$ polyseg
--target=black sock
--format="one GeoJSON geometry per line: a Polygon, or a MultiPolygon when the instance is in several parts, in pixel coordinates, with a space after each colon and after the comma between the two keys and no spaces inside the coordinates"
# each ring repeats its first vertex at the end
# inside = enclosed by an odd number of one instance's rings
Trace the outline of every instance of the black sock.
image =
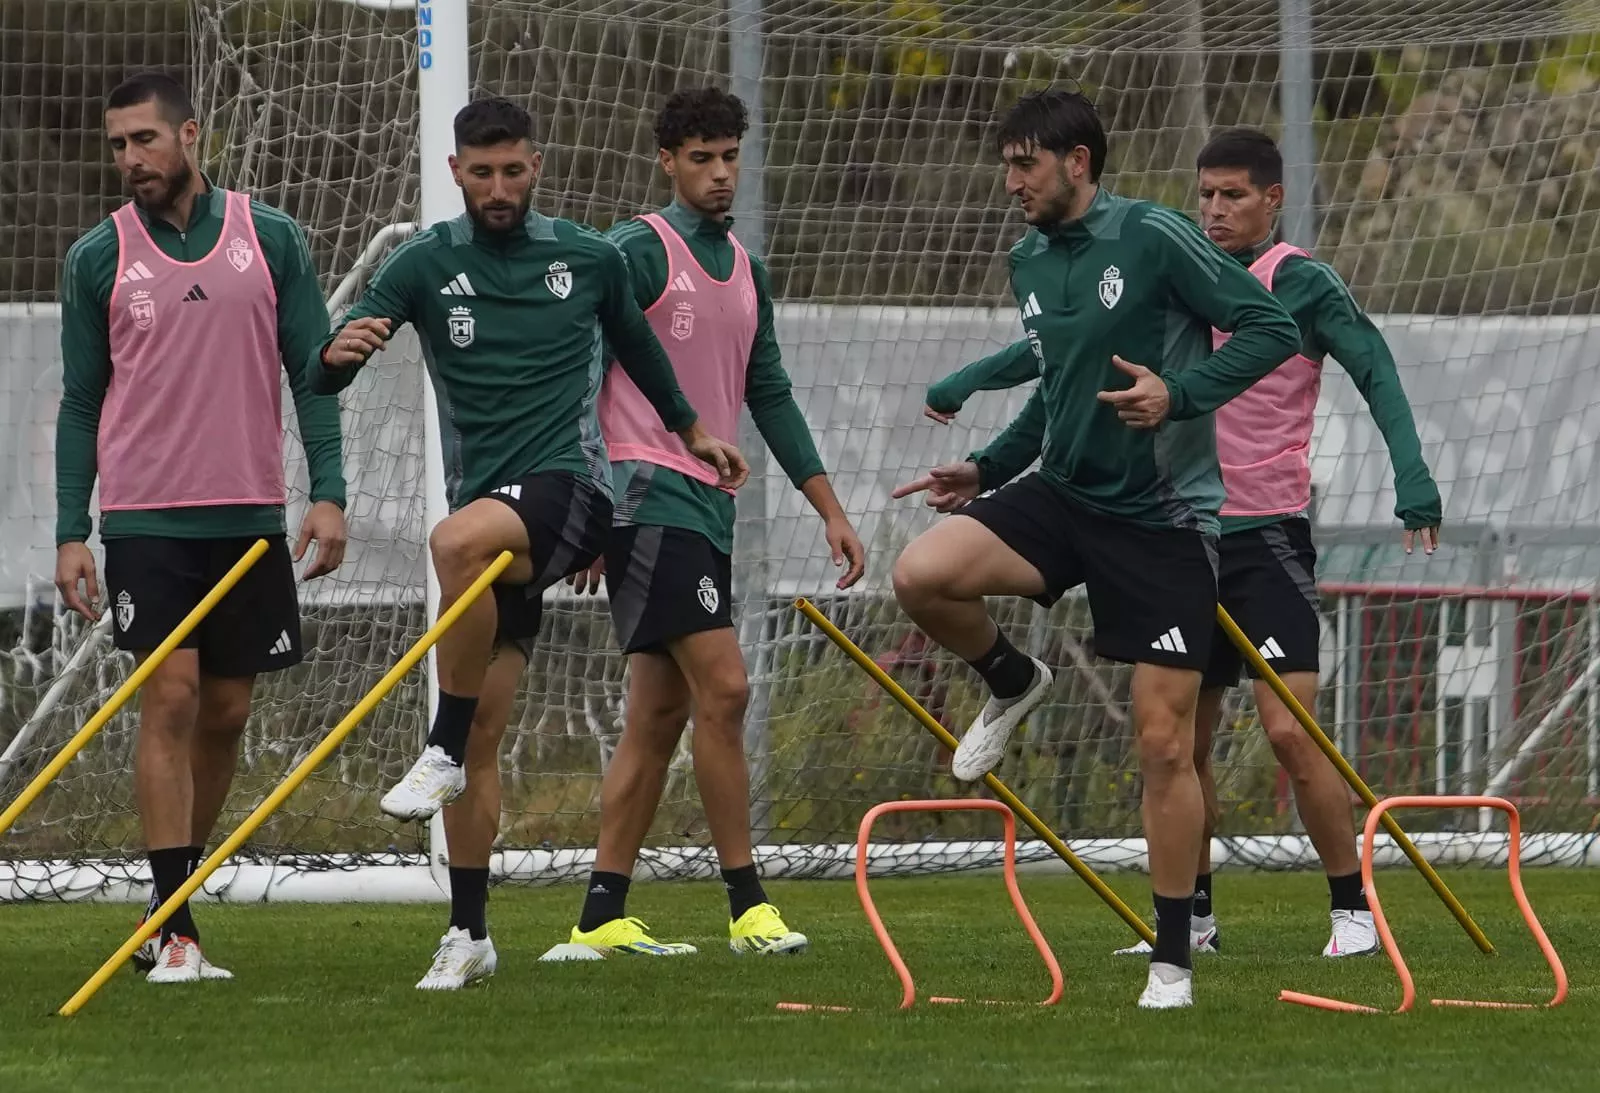
{"type": "Polygon", "coordinates": [[[458,766],[463,764],[471,724],[479,700],[475,697],[460,697],[439,691],[437,713],[427,740],[427,745],[440,747],[458,766]]]}
{"type": "Polygon", "coordinates": [[[996,641],[989,651],[969,663],[984,680],[995,697],[1004,700],[1020,697],[1034,681],[1036,668],[1028,657],[1013,646],[1003,633],[997,631],[996,641]]]}
{"type": "Polygon", "coordinates": [[[1154,900],[1156,920],[1156,940],[1151,959],[1151,963],[1163,963],[1187,969],[1192,967],[1191,959],[1190,920],[1194,904],[1194,897],[1166,897],[1155,895],[1154,900]]]}
{"type": "Polygon", "coordinates": [[[1205,873],[1196,876],[1194,902],[1192,914],[1196,917],[1209,917],[1212,913],[1212,873],[1205,873]]]}
{"type": "Polygon", "coordinates": [[[610,921],[624,917],[627,894],[632,881],[629,877],[616,873],[592,871],[579,924],[580,931],[589,932],[610,921]]]}
{"type": "MultiPolygon", "coordinates": [[[[174,847],[149,851],[148,855],[157,899],[164,904],[189,878],[191,847],[174,847]]],[[[186,900],[163,924],[160,931],[160,944],[165,945],[172,936],[182,936],[198,942],[199,934],[186,900]]]]}
{"type": "Polygon", "coordinates": [[[191,846],[188,848],[190,857],[187,872],[187,876],[192,876],[206,857],[203,846],[191,846]]]}
{"type": "Polygon", "coordinates": [[[466,930],[473,940],[481,940],[487,937],[486,915],[489,868],[470,868],[450,866],[449,871],[451,902],[450,927],[466,930]]]}
{"type": "Polygon", "coordinates": [[[1361,873],[1359,871],[1343,876],[1328,876],[1332,910],[1365,911],[1369,909],[1365,896],[1361,873]]]}
{"type": "Polygon", "coordinates": [[[751,908],[768,901],[757,872],[757,867],[753,864],[732,870],[724,869],[720,871],[729,899],[731,919],[736,920],[751,908]]]}

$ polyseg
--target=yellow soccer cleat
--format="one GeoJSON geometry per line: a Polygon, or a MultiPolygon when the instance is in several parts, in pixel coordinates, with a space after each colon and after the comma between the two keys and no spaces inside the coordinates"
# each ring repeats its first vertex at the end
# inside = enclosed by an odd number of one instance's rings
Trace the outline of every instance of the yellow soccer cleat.
{"type": "Polygon", "coordinates": [[[805,935],[789,930],[776,907],[769,903],[762,903],[750,908],[735,921],[730,921],[730,949],[736,954],[797,954],[805,952],[809,944],[805,935]]]}
{"type": "Polygon", "coordinates": [[[540,960],[553,961],[583,959],[594,959],[612,953],[653,956],[679,956],[697,953],[695,946],[685,943],[661,943],[650,936],[644,923],[633,916],[610,920],[591,931],[585,932],[574,926],[568,943],[556,946],[542,956],[540,960]]]}

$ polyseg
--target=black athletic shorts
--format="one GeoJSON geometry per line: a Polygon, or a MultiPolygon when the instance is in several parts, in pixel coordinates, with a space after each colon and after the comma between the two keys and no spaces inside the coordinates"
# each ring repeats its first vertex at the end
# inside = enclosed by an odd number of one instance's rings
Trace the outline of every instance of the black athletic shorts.
{"type": "MultiPolygon", "coordinates": [[[[116,648],[146,654],[159,646],[260,537],[211,539],[152,537],[117,538],[105,541],[105,580],[116,648]]],[[[201,672],[218,677],[244,677],[291,668],[302,660],[302,636],[295,574],[286,540],[268,536],[269,548],[179,646],[198,650],[201,672]]]]}
{"type": "Polygon", "coordinates": [[[731,627],[731,558],[701,534],[684,529],[654,525],[630,525],[614,528],[606,554],[606,580],[613,622],[623,652],[664,652],[668,642],[694,633],[731,627]]]}
{"type": "Polygon", "coordinates": [[[517,513],[527,530],[534,577],[527,585],[496,583],[493,587],[498,612],[497,645],[511,645],[529,658],[542,621],[543,592],[559,581],[590,566],[601,555],[609,535],[613,509],[610,500],[593,482],[567,471],[538,472],[490,491],[486,496],[501,501],[517,513]]]}
{"type": "Polygon", "coordinates": [[[1197,531],[1153,527],[1101,514],[1075,503],[1038,474],[1031,474],[967,505],[959,512],[982,523],[1044,576],[1047,591],[1036,600],[1048,606],[1076,585],[1085,584],[1095,628],[1095,654],[1113,660],[1202,670],[1208,662],[1215,623],[1216,585],[1215,540],[1197,531]]]}
{"type": "MultiPolygon", "coordinates": [[[[1281,522],[1221,536],[1219,547],[1219,601],[1276,673],[1314,671],[1320,670],[1319,604],[1314,577],[1317,558],[1307,519],[1290,517],[1281,522]]],[[[1213,637],[1210,662],[1204,674],[1204,687],[1228,687],[1238,682],[1244,662],[1242,655],[1219,627],[1213,637]]]]}

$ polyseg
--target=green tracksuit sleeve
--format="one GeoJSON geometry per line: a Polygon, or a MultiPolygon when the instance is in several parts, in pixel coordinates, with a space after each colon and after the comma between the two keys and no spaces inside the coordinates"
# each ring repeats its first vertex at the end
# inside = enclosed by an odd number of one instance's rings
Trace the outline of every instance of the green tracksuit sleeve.
{"type": "Polygon", "coordinates": [[[274,276],[277,299],[277,323],[280,353],[289,379],[301,439],[307,455],[311,502],[331,501],[343,508],[347,502],[342,463],[339,401],[317,392],[315,384],[321,361],[314,367],[312,357],[319,354],[328,332],[327,311],[305,239],[297,224],[285,230],[274,276]]]}
{"type": "Polygon", "coordinates": [[[61,289],[61,344],[63,363],[63,390],[56,427],[56,544],[88,540],[92,528],[89,505],[97,470],[97,438],[102,407],[111,377],[108,302],[96,281],[100,264],[84,253],[91,244],[86,240],[70,249],[64,266],[61,289]]]}
{"type": "Polygon", "coordinates": [[[994,489],[1017,477],[1041,455],[1046,428],[1046,414],[1043,392],[1035,389],[1019,414],[998,437],[986,447],[968,457],[979,466],[979,487],[984,490],[994,489]]]}
{"type": "Polygon", "coordinates": [[[333,369],[323,363],[321,355],[342,326],[360,318],[384,318],[390,321],[390,338],[405,324],[412,321],[414,313],[414,261],[420,247],[427,245],[425,237],[418,235],[389,254],[356,303],[334,329],[312,346],[310,370],[313,389],[320,394],[334,394],[349,386],[365,363],[333,369]]]}
{"type": "Polygon", "coordinates": [[[750,265],[758,302],[758,324],[747,368],[745,398],[755,424],[763,439],[793,485],[799,487],[807,480],[826,471],[817,449],[809,426],[794,397],[790,378],[782,363],[782,357],[775,333],[774,313],[769,280],[764,264],[751,255],[750,265]]]}
{"type": "Polygon", "coordinates": [[[978,391],[1010,389],[1039,377],[1038,362],[1030,342],[1024,339],[968,365],[930,386],[925,401],[928,407],[940,413],[951,414],[958,413],[968,398],[978,391]]]}

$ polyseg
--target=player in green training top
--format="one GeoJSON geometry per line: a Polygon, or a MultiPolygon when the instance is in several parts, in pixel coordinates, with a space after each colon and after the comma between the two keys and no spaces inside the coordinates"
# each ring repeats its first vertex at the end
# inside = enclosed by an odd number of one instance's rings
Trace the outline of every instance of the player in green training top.
{"type": "MultiPolygon", "coordinates": [[[[1274,293],[1295,319],[1304,339],[1298,354],[1214,415],[1227,497],[1223,510],[1219,555],[1219,596],[1223,605],[1305,708],[1315,710],[1320,656],[1320,611],[1315,585],[1316,553],[1307,512],[1310,500],[1309,452],[1324,357],[1337,358],[1365,399],[1392,455],[1397,506],[1407,552],[1417,537],[1428,554],[1436,547],[1442,509],[1439,491],[1425,462],[1411,409],[1386,341],[1332,268],[1273,236],[1274,220],[1283,200],[1283,159],[1271,137],[1255,129],[1218,132],[1199,153],[1197,178],[1203,229],[1274,293]]],[[[1362,890],[1349,787],[1267,684],[1256,681],[1253,696],[1271,747],[1292,780],[1299,817],[1328,874],[1331,933],[1322,955],[1340,957],[1376,952],[1380,942],[1362,890]]],[[[1211,894],[1210,837],[1218,815],[1210,748],[1225,689],[1238,681],[1242,658],[1220,630],[1214,636],[1196,716],[1196,761],[1207,803],[1207,828],[1199,862],[1190,942],[1197,951],[1219,947],[1211,894]]],[[[927,415],[947,422],[973,391],[1013,386],[1037,374],[1026,362],[1007,362],[998,355],[972,365],[930,388],[927,415]]],[[[981,455],[991,481],[1006,481],[1039,455],[1039,436],[1009,430],[981,455]]],[[[965,490],[931,490],[929,503],[948,511],[976,493],[970,480],[965,490]]],[[[1147,952],[1142,943],[1119,953],[1147,952]]]]}
{"type": "MultiPolygon", "coordinates": [[[[1265,288],[1173,210],[1112,195],[1098,184],[1106,153],[1106,137],[1093,105],[1079,93],[1054,90],[1025,94],[1000,122],[998,137],[1009,193],[1018,198],[1031,230],[1011,251],[1011,281],[1026,336],[1008,352],[1038,359],[1042,382],[1023,412],[1045,428],[1041,471],[970,504],[914,541],[898,559],[893,578],[899,603],[929,636],[971,663],[993,695],[961,742],[952,769],[964,781],[979,778],[1000,760],[1014,727],[1045,698],[1052,677],[1047,667],[1014,648],[986,614],[985,595],[1019,595],[1050,603],[1078,584],[1087,585],[1098,655],[1133,663],[1132,715],[1143,780],[1143,815],[1157,915],[1157,941],[1140,1007],[1167,1008],[1193,1004],[1188,925],[1204,819],[1201,789],[1192,761],[1195,704],[1211,641],[1217,596],[1215,546],[1223,489],[1210,414],[1284,361],[1300,342],[1293,320],[1265,288]],[[1233,333],[1213,352],[1212,328],[1233,333]]],[[[896,490],[901,497],[939,484],[930,476],[896,490]]]]}
{"type": "MultiPolygon", "coordinates": [[[[56,439],[57,584],[66,605],[92,620],[109,605],[115,645],[143,662],[261,537],[270,547],[178,648],[156,667],[141,690],[134,782],[152,878],[152,911],[184,884],[197,865],[230,789],[257,674],[284,671],[301,661],[301,626],[293,562],[317,539],[317,557],[303,575],[308,580],[333,571],[342,561],[346,539],[338,405],[314,392],[308,356],[327,329],[327,314],[303,234],[292,218],[241,193],[219,188],[199,170],[197,149],[203,139],[187,90],[169,76],[144,72],[114,88],[106,101],[105,134],[132,199],[79,239],[67,253],[61,289],[63,384],[56,439]],[[307,458],[311,500],[292,556],[286,538],[281,389],[286,373],[307,458]],[[91,496],[97,481],[107,603],[98,604],[95,561],[89,548],[91,496]]],[[[203,956],[193,914],[184,902],[133,958],[153,983],[184,983],[229,976],[203,956]]]]}
{"type": "MultiPolygon", "coordinates": [[[[630,680],[625,729],[605,773],[597,856],[578,924],[547,959],[583,959],[609,950],[660,956],[695,951],[691,945],[658,943],[625,908],[632,870],[658,805],[670,762],[692,711],[695,778],[729,900],[729,945],[735,953],[801,952],[808,944],[767,900],[752,854],[744,724],[748,687],[745,664],[731,616],[734,499],[677,452],[625,376],[613,370],[601,398],[601,422],[612,459],[618,502],[613,540],[588,581],[592,588],[603,568],[619,644],[629,656],[630,680]]],[[[674,200],[665,209],[615,226],[610,234],[628,257],[635,297],[657,330],[683,385],[714,431],[734,431],[743,404],[781,467],[823,519],[824,535],[835,564],[850,563],[837,585],[848,588],[863,574],[864,548],[835,495],[781,362],[767,271],[733,234],[732,208],[748,111],[738,98],[712,86],[677,92],[664,103],[655,123],[660,163],[673,184],[674,200]]]]}
{"type": "Polygon", "coordinates": [[[532,192],[542,158],[533,146],[533,121],[525,110],[501,98],[468,104],[455,117],[456,151],[450,165],[464,198],[466,214],[427,229],[390,255],[342,327],[320,350],[318,371],[326,390],[349,384],[359,366],[404,322],[417,330],[441,409],[452,513],[433,529],[429,542],[444,611],[505,550],[517,557],[492,594],[480,597],[438,641],[439,703],[427,746],[408,774],[382,800],[383,811],[402,818],[426,818],[446,805],[452,899],[450,925],[420,989],[456,989],[493,972],[496,958],[486,927],[487,866],[501,811],[497,750],[539,625],[544,589],[591,564],[605,547],[612,519],[610,467],[596,412],[609,343],[627,374],[689,454],[713,466],[717,484],[735,490],[749,472],[738,450],[707,433],[680,391],[668,359],[633,297],[622,252],[592,229],[532,211],[532,192]]]}

